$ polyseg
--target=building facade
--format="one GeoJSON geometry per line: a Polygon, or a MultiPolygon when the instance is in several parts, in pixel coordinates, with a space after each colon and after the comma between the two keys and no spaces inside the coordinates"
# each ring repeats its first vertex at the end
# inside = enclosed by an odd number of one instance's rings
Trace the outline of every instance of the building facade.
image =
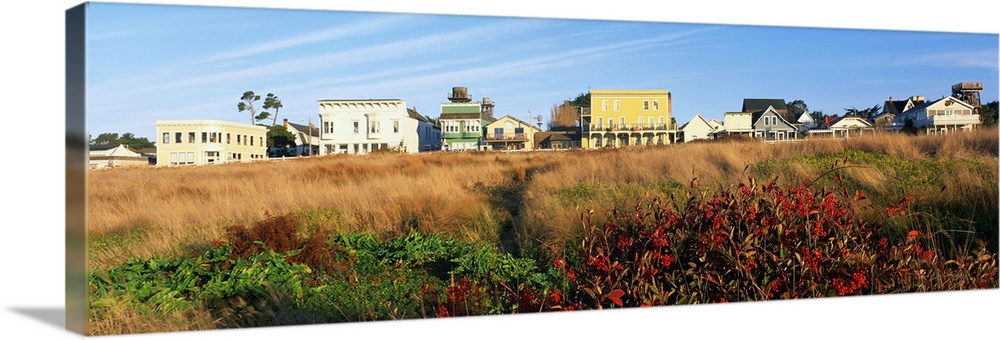
{"type": "Polygon", "coordinates": [[[217,120],[161,120],[156,122],[157,137],[156,148],[157,157],[156,166],[202,165],[236,162],[247,162],[266,159],[266,128],[262,126],[251,125],[217,120]]]}
{"type": "Polygon", "coordinates": [[[283,124],[286,130],[295,137],[292,141],[295,145],[294,149],[289,150],[292,155],[297,156],[308,156],[319,155],[320,128],[314,124],[309,124],[305,125],[288,122],[285,118],[283,124]]]}
{"type": "Polygon", "coordinates": [[[785,120],[781,114],[770,105],[767,109],[753,113],[753,137],[768,141],[777,141],[798,139],[797,127],[785,120]]]}
{"type": "Polygon", "coordinates": [[[681,133],[682,139],[685,144],[696,140],[711,140],[715,139],[716,128],[712,126],[712,124],[705,120],[703,116],[699,113],[690,121],[682,126],[678,129],[681,133]]]}
{"type": "Polygon", "coordinates": [[[149,166],[149,158],[142,155],[141,153],[134,151],[125,145],[124,144],[110,144],[90,145],[88,155],[89,169],[100,169],[127,166],[149,166]]]}
{"type": "Polygon", "coordinates": [[[950,131],[970,131],[979,126],[982,122],[979,114],[976,114],[977,108],[952,96],[948,96],[937,100],[918,105],[895,116],[892,124],[886,128],[890,130],[901,130],[908,127],[924,130],[928,134],[946,133],[950,131]]]}
{"type": "Polygon", "coordinates": [[[520,150],[529,151],[535,149],[535,135],[542,130],[527,123],[508,115],[486,125],[485,132],[485,140],[489,149],[493,150],[512,151],[520,150]]]}
{"type": "Polygon", "coordinates": [[[581,143],[583,148],[620,147],[631,145],[649,145],[670,144],[676,140],[677,128],[672,124],[671,99],[670,91],[665,90],[591,90],[591,106],[581,110],[581,143]]]}
{"type": "Polygon", "coordinates": [[[417,119],[412,116],[404,101],[397,99],[333,99],[329,100],[319,100],[319,147],[321,155],[336,154],[366,154],[374,151],[387,150],[409,153],[413,153],[432,148],[436,143],[433,125],[425,119],[417,119]]]}
{"type": "Polygon", "coordinates": [[[466,87],[453,87],[452,92],[448,97],[449,102],[442,103],[440,108],[439,125],[441,132],[441,149],[449,151],[480,150],[486,150],[488,146],[485,139],[486,135],[485,126],[494,121],[493,114],[494,103],[485,97],[482,102],[472,100],[466,87]]]}

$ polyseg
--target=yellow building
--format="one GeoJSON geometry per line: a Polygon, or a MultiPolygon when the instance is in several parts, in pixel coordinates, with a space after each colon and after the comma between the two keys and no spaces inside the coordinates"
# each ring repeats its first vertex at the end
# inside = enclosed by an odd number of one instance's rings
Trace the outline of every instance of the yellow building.
{"type": "Polygon", "coordinates": [[[156,126],[158,139],[156,143],[157,161],[156,166],[200,165],[239,162],[246,162],[266,159],[266,127],[215,120],[158,120],[156,126]]]}
{"type": "Polygon", "coordinates": [[[676,138],[676,126],[672,123],[671,94],[666,90],[590,90],[591,103],[589,108],[582,108],[581,115],[582,148],[619,147],[631,145],[654,145],[671,144],[676,138]]]}

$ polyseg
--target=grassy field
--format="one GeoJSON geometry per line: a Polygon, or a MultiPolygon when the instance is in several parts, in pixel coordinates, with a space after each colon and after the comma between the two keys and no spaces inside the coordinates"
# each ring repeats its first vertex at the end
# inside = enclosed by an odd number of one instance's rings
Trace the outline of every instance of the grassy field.
{"type": "Polygon", "coordinates": [[[960,289],[996,288],[996,253],[998,218],[998,130],[994,128],[942,136],[876,135],[772,144],[749,141],[708,142],[666,146],[584,151],[511,153],[462,153],[343,155],[292,160],[179,168],[123,168],[88,172],[87,206],[91,297],[90,334],[109,334],[586,309],[960,289]],[[742,243],[719,243],[724,237],[738,237],[742,243]],[[263,241],[273,250],[266,250],[253,241],[263,241]],[[681,262],[697,267],[674,268],[681,262]]]}
{"type": "Polygon", "coordinates": [[[609,150],[518,153],[490,153],[378,154],[361,157],[344,155],[280,161],[181,168],[122,168],[88,173],[88,198],[89,261],[92,267],[107,268],[133,257],[174,256],[204,249],[210,240],[221,238],[224,226],[261,220],[267,216],[296,214],[309,224],[329,228],[331,233],[368,232],[392,238],[413,229],[425,232],[440,232],[465,240],[494,242],[513,253],[523,248],[562,244],[580,229],[580,213],[592,208],[601,211],[632,206],[637,199],[675,193],[695,179],[703,186],[724,188],[752,178],[789,185],[816,180],[828,184],[833,177],[822,175],[835,164],[848,166],[842,172],[847,185],[864,191],[877,204],[899,199],[907,191],[927,198],[923,208],[958,228],[974,228],[988,240],[996,240],[998,179],[998,138],[996,128],[939,136],[874,135],[840,139],[807,140],[793,143],[723,142],[609,150]]]}

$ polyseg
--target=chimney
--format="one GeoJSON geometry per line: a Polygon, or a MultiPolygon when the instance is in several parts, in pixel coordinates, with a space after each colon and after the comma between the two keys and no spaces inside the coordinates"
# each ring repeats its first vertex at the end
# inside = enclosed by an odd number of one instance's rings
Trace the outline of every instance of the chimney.
{"type": "Polygon", "coordinates": [[[287,118],[284,118],[283,121],[283,127],[287,129],[288,127],[288,122],[287,118]]]}

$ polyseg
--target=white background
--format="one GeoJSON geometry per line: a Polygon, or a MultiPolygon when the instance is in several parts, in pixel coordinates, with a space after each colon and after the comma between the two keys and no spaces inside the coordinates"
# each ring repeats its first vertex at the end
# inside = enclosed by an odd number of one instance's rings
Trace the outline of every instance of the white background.
{"type": "MultiPolygon", "coordinates": [[[[200,339],[238,337],[248,339],[301,338],[440,338],[463,337],[506,339],[551,337],[566,338],[626,338],[632,336],[666,336],[780,338],[799,336],[814,338],[930,338],[943,339],[996,338],[1000,289],[986,291],[929,293],[874,297],[817,299],[806,301],[747,303],[602,312],[553,313],[522,316],[476,317],[447,320],[427,320],[139,335],[126,338],[167,339],[200,339]]],[[[4,338],[65,338],[77,336],[63,329],[60,315],[64,304],[64,145],[61,138],[65,130],[64,49],[65,10],[80,4],[73,1],[22,2],[9,2],[0,14],[2,36],[0,86],[0,109],[9,126],[0,134],[4,145],[2,197],[3,255],[0,319],[4,338]]],[[[891,3],[887,1],[684,1],[682,7],[659,5],[651,11],[644,0],[595,1],[483,1],[340,1],[324,4],[293,0],[281,2],[280,8],[326,9],[566,18],[611,19],[713,23],[993,33],[999,33],[996,1],[911,1],[891,3]],[[964,20],[950,19],[967,14],[964,20]],[[938,20],[943,13],[950,20],[938,20]]],[[[161,4],[193,4],[264,7],[275,7],[275,1],[156,1],[161,4]]],[[[773,46],[761,46],[760,54],[774,53],[773,46]]]]}

